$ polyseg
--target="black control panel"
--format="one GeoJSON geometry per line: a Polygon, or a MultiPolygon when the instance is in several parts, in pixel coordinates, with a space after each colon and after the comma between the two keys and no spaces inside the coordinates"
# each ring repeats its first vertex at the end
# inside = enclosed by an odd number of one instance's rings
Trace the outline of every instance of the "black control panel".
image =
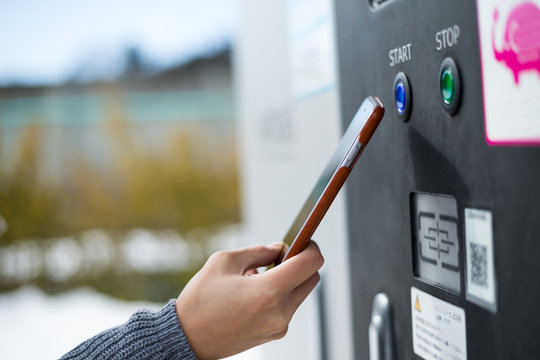
{"type": "MultiPolygon", "coordinates": [[[[504,141],[505,131],[497,131],[500,141],[490,141],[486,127],[494,123],[487,120],[484,109],[492,109],[496,101],[485,100],[483,84],[491,74],[482,64],[477,1],[339,0],[335,3],[340,81],[341,112],[345,128],[363,98],[369,95],[378,96],[386,107],[386,114],[360,162],[349,179],[347,187],[351,286],[354,323],[355,359],[369,359],[369,329],[373,298],[380,292],[387,294],[391,304],[396,359],[418,359],[450,354],[444,349],[456,334],[456,359],[539,359],[540,309],[540,146],[534,141],[504,141]],[[430,295],[455,312],[446,311],[446,315],[461,323],[459,327],[450,324],[438,340],[430,340],[413,334],[413,327],[420,328],[418,322],[426,319],[414,315],[427,316],[423,295],[411,298],[416,293],[430,295]]],[[[518,84],[511,71],[523,69],[506,62],[494,51],[494,61],[500,61],[502,74],[507,68],[509,81],[518,84]]],[[[505,106],[514,107],[526,116],[535,110],[534,100],[528,106],[510,99],[505,106]]],[[[528,71],[522,70],[517,80],[537,90],[540,86],[528,71]]],[[[493,42],[493,49],[504,49],[505,37],[493,42]]],[[[500,14],[495,12],[488,17],[498,26],[500,14]]],[[[438,337],[436,332],[423,335],[438,337]]]]}

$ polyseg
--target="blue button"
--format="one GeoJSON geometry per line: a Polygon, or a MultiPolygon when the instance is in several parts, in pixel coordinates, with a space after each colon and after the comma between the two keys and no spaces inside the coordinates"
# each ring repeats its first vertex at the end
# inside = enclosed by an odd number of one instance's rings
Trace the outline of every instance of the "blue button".
{"type": "Polygon", "coordinates": [[[396,108],[399,114],[402,115],[405,113],[407,100],[405,88],[405,86],[402,80],[398,80],[395,87],[395,98],[396,108]]]}
{"type": "Polygon", "coordinates": [[[395,77],[393,85],[394,98],[395,104],[396,114],[398,118],[405,122],[408,120],[410,112],[411,112],[412,98],[411,88],[407,76],[403,72],[399,72],[395,77]]]}

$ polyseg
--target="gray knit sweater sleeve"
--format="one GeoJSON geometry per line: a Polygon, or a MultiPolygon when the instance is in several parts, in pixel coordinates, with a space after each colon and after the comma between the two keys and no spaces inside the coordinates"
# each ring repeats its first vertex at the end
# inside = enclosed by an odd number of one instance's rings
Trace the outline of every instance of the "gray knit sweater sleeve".
{"type": "Polygon", "coordinates": [[[165,359],[197,360],[180,325],[176,312],[175,301],[171,299],[167,305],[155,313],[148,310],[138,310],[125,324],[105,331],[85,341],[65,355],[60,359],[150,359],[154,360],[165,359]]]}

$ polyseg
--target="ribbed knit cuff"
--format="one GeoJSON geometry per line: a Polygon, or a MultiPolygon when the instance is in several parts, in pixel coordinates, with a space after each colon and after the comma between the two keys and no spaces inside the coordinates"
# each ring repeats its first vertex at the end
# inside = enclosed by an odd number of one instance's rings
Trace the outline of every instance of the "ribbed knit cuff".
{"type": "Polygon", "coordinates": [[[156,314],[156,320],[155,324],[158,338],[162,348],[162,354],[164,359],[198,360],[197,359],[191,348],[180,324],[176,311],[174,298],[156,314]]]}
{"type": "Polygon", "coordinates": [[[162,360],[166,359],[187,360],[197,360],[182,329],[177,316],[174,300],[170,300],[162,309],[155,313],[144,309],[136,312],[125,324],[105,331],[87,340],[62,357],[63,360],[72,359],[113,359],[118,360],[129,359],[162,360]]]}

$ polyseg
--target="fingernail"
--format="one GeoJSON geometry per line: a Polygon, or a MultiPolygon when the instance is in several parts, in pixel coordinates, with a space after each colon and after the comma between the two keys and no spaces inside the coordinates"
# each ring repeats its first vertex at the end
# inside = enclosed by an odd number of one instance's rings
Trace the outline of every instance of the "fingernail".
{"type": "Polygon", "coordinates": [[[269,245],[268,246],[268,247],[275,248],[282,248],[283,246],[283,242],[275,242],[277,243],[273,243],[269,245]]]}

